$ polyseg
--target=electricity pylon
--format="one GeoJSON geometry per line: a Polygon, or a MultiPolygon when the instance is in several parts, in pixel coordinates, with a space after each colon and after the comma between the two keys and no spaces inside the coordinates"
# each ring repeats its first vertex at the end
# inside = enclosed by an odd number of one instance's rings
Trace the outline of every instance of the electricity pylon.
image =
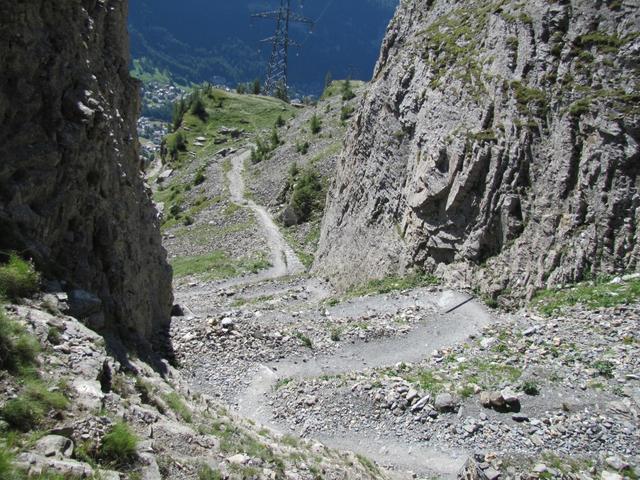
{"type": "Polygon", "coordinates": [[[264,85],[264,93],[271,96],[283,96],[286,98],[288,82],[288,56],[289,46],[298,46],[298,44],[289,37],[289,25],[292,23],[300,23],[305,24],[312,28],[313,24],[312,20],[301,15],[291,12],[291,0],[280,0],[280,6],[278,10],[253,14],[251,17],[267,19],[276,19],[276,25],[275,35],[261,41],[272,43],[272,51],[270,60],[268,66],[267,73],[264,85]]]}

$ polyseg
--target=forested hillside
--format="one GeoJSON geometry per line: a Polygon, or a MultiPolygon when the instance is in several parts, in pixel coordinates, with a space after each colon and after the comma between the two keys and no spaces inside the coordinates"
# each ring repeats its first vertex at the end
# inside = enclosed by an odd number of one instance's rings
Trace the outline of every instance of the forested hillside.
{"type": "MultiPolygon", "coordinates": [[[[279,6],[279,0],[256,1],[244,0],[229,2],[201,0],[187,0],[180,2],[168,0],[132,0],[130,4],[129,28],[131,36],[132,57],[139,71],[151,74],[157,68],[159,72],[167,72],[177,81],[183,83],[206,81],[231,85],[252,80],[263,75],[270,55],[270,44],[259,41],[273,35],[275,22],[251,18],[251,13],[273,10],[279,6]]],[[[309,17],[317,22],[312,32],[304,25],[291,25],[291,36],[301,47],[291,49],[290,82],[298,92],[319,94],[323,87],[325,74],[330,70],[335,78],[343,78],[351,74],[355,78],[369,79],[379,52],[379,46],[386,27],[394,12],[398,0],[309,0],[302,6],[295,0],[291,3],[296,13],[309,17]]]]}

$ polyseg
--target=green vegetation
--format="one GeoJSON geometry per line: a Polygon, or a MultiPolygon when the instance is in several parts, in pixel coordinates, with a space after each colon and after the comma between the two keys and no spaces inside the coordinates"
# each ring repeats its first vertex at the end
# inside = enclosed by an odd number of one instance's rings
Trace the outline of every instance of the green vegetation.
{"type": "Polygon", "coordinates": [[[394,291],[403,290],[432,285],[437,285],[441,282],[435,276],[419,272],[402,277],[396,276],[389,276],[381,279],[371,280],[363,285],[351,288],[347,293],[347,297],[356,297],[371,294],[382,294],[394,291]]]}
{"type": "MultiPolygon", "coordinates": [[[[215,421],[210,427],[209,434],[213,435],[220,438],[220,450],[224,453],[228,454],[243,453],[253,458],[257,458],[271,465],[274,470],[279,474],[278,478],[284,474],[284,463],[269,446],[262,442],[260,438],[242,430],[236,425],[230,422],[222,421],[215,421]]],[[[241,478],[252,478],[252,476],[244,476],[241,478]]]]}
{"type": "Polygon", "coordinates": [[[183,277],[189,275],[199,275],[208,280],[229,278],[242,275],[249,272],[254,273],[272,266],[264,254],[251,257],[244,257],[237,259],[231,259],[225,252],[219,251],[215,251],[211,253],[198,256],[188,256],[178,257],[171,260],[175,278],[183,277]]]}
{"type": "Polygon", "coordinates": [[[168,394],[163,396],[163,398],[169,407],[181,418],[187,423],[191,423],[193,419],[192,414],[190,410],[183,401],[182,397],[175,392],[172,392],[168,394]]]}
{"type": "Polygon", "coordinates": [[[380,476],[381,472],[376,464],[366,457],[360,454],[356,454],[356,457],[363,467],[367,470],[372,474],[374,478],[380,476]]]}
{"type": "Polygon", "coordinates": [[[40,350],[40,345],[34,337],[28,334],[25,328],[19,323],[8,318],[5,313],[4,308],[0,303],[0,369],[5,370],[12,374],[17,375],[24,376],[30,372],[36,363],[37,357],[40,350]]]}
{"type": "Polygon", "coordinates": [[[198,472],[198,480],[222,480],[223,478],[219,471],[213,469],[207,465],[203,465],[198,472]]]}
{"type": "Polygon", "coordinates": [[[342,332],[341,328],[335,326],[331,328],[330,333],[330,337],[332,341],[336,342],[340,341],[342,332]]]}
{"type": "Polygon", "coordinates": [[[355,108],[349,105],[343,105],[341,108],[341,113],[340,118],[342,122],[344,122],[350,118],[353,115],[355,108]]]}
{"type": "Polygon", "coordinates": [[[19,396],[6,402],[0,413],[4,421],[7,422],[12,429],[25,432],[42,425],[45,421],[47,414],[51,412],[60,412],[66,409],[69,403],[62,393],[48,390],[44,384],[38,380],[33,380],[28,382],[23,391],[19,396]]]}
{"type": "Polygon", "coordinates": [[[324,205],[324,186],[319,175],[315,170],[310,168],[302,172],[293,169],[289,172],[294,174],[289,183],[293,182],[293,191],[291,199],[291,205],[300,224],[309,221],[316,212],[322,212],[324,205]]]}
{"type": "Polygon", "coordinates": [[[301,154],[304,155],[308,152],[310,146],[308,141],[306,141],[302,143],[296,143],[296,152],[301,154]]]}
{"type": "Polygon", "coordinates": [[[617,53],[618,49],[626,42],[617,36],[609,35],[603,32],[595,31],[578,37],[575,41],[575,45],[579,48],[590,48],[594,47],[605,53],[617,53]]]}
{"type": "Polygon", "coordinates": [[[143,57],[139,59],[134,59],[132,63],[133,68],[130,72],[131,76],[139,80],[145,84],[154,83],[165,85],[171,84],[171,73],[167,70],[160,70],[151,63],[148,59],[143,57]]]}
{"type": "Polygon", "coordinates": [[[311,339],[307,336],[301,332],[295,330],[294,335],[294,336],[300,340],[303,345],[311,349],[313,348],[313,343],[311,339]]]}
{"type": "Polygon", "coordinates": [[[593,363],[592,367],[597,371],[600,376],[607,378],[613,378],[614,367],[613,363],[607,360],[598,360],[593,363]]]}
{"type": "Polygon", "coordinates": [[[193,89],[192,94],[176,103],[174,108],[173,135],[169,135],[166,140],[166,152],[173,167],[192,162],[192,157],[188,152],[198,136],[206,138],[205,146],[197,150],[197,154],[204,156],[215,153],[221,144],[232,145],[244,140],[237,136],[232,136],[227,132],[235,131],[253,135],[273,127],[280,117],[284,122],[295,115],[295,108],[276,98],[253,95],[241,95],[216,89],[209,85],[205,84],[193,89]],[[182,134],[178,139],[174,136],[178,134],[182,134]]]}
{"type": "Polygon", "coordinates": [[[5,264],[0,265],[0,297],[6,297],[13,300],[22,297],[28,297],[37,292],[39,285],[39,276],[32,263],[21,258],[15,253],[10,253],[8,260],[5,264]]]}
{"type": "Polygon", "coordinates": [[[317,114],[314,113],[310,120],[310,129],[311,133],[315,135],[319,133],[320,132],[322,127],[322,123],[320,119],[317,114]]]}
{"type": "Polygon", "coordinates": [[[349,77],[348,79],[343,82],[342,81],[341,90],[342,100],[344,101],[348,101],[352,99],[356,96],[352,89],[351,79],[349,77]]]}
{"type": "Polygon", "coordinates": [[[126,422],[121,422],[114,425],[104,437],[100,449],[100,458],[111,463],[117,467],[125,467],[131,465],[137,458],[137,450],[138,439],[126,422]]]}
{"type": "Polygon", "coordinates": [[[279,145],[280,141],[276,130],[274,129],[271,136],[270,141],[266,141],[260,138],[256,138],[256,145],[251,151],[251,161],[254,165],[270,158],[271,152],[279,145]]]}
{"type": "Polygon", "coordinates": [[[528,87],[520,82],[518,81],[513,81],[510,85],[514,93],[520,113],[531,116],[547,114],[548,100],[546,93],[544,91],[537,89],[528,87]]]}
{"type": "Polygon", "coordinates": [[[538,395],[540,392],[539,386],[538,385],[535,381],[531,380],[527,380],[523,382],[521,386],[521,390],[526,394],[532,396],[538,395]]]}
{"type": "Polygon", "coordinates": [[[640,300],[640,279],[634,279],[620,283],[611,283],[607,277],[599,280],[580,283],[564,289],[557,290],[551,289],[538,292],[534,298],[532,304],[537,310],[546,315],[551,315],[559,311],[563,308],[581,304],[591,309],[611,307],[622,304],[628,304],[640,300]]]}
{"type": "Polygon", "coordinates": [[[336,80],[326,83],[324,92],[321,97],[322,100],[339,95],[346,101],[355,97],[353,90],[353,88],[358,88],[365,84],[364,82],[347,79],[348,80],[336,80]]]}

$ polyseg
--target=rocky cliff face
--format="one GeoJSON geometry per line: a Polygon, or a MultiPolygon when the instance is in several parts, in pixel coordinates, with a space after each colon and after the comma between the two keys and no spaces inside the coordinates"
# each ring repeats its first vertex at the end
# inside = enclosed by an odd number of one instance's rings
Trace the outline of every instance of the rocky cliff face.
{"type": "Polygon", "coordinates": [[[167,324],[172,301],[171,275],[160,240],[155,210],[148,198],[140,174],[135,127],[138,105],[137,85],[128,75],[128,38],[126,30],[127,1],[123,0],[76,0],[68,2],[27,1],[9,2],[2,0],[0,27],[0,156],[0,250],[15,249],[34,258],[39,267],[50,277],[66,281],[72,287],[85,289],[100,296],[109,327],[148,338],[167,324]]]}
{"type": "Polygon", "coordinates": [[[640,12],[637,1],[481,1],[403,0],[387,32],[370,90],[351,128],[328,201],[316,270],[344,286],[368,279],[419,267],[437,273],[450,283],[477,288],[495,297],[502,292],[531,293],[535,288],[579,280],[589,275],[637,268],[640,249],[637,242],[640,199],[638,192],[640,117],[640,12]]]}

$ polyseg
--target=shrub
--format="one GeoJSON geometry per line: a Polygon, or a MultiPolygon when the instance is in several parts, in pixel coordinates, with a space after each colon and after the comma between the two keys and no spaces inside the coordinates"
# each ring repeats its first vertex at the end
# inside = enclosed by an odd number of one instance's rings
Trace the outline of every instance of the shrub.
{"type": "Polygon", "coordinates": [[[310,124],[310,129],[312,134],[318,134],[321,130],[321,121],[318,116],[315,114],[311,117],[310,124]]]}
{"type": "Polygon", "coordinates": [[[124,421],[113,426],[109,432],[103,437],[100,449],[100,456],[102,459],[112,463],[117,467],[121,467],[129,465],[135,461],[137,457],[136,449],[138,442],[138,438],[132,431],[129,426],[124,421]]]}
{"type": "Polygon", "coordinates": [[[254,95],[259,95],[261,92],[261,84],[259,79],[255,79],[252,85],[252,91],[254,95]]]}
{"type": "Polygon", "coordinates": [[[521,388],[524,393],[528,395],[533,396],[538,395],[540,391],[539,387],[535,381],[531,380],[527,380],[525,381],[524,381],[521,388]]]}
{"type": "Polygon", "coordinates": [[[222,477],[219,471],[214,470],[207,465],[203,465],[198,472],[198,480],[222,480],[222,477]]]}
{"type": "Polygon", "coordinates": [[[189,110],[190,113],[205,122],[208,117],[205,104],[199,92],[195,92],[191,100],[191,104],[189,110]]]}
{"type": "Polygon", "coordinates": [[[605,360],[599,360],[593,363],[593,368],[595,368],[599,375],[608,378],[612,378],[613,376],[614,366],[612,362],[605,360]]]}
{"type": "Polygon", "coordinates": [[[313,344],[311,339],[307,336],[301,332],[297,331],[294,334],[302,343],[305,346],[312,349],[313,348],[313,344]]]}
{"type": "Polygon", "coordinates": [[[196,173],[194,180],[194,185],[199,185],[203,183],[206,179],[206,175],[205,177],[204,172],[202,169],[199,169],[196,173]]]}
{"type": "Polygon", "coordinates": [[[350,106],[347,105],[343,105],[341,109],[341,121],[345,121],[349,119],[352,115],[354,111],[354,108],[350,106]]]}
{"type": "Polygon", "coordinates": [[[295,179],[295,178],[300,172],[297,162],[295,162],[289,167],[289,171],[288,172],[291,179],[295,179]]]}
{"type": "Polygon", "coordinates": [[[52,326],[48,329],[47,338],[48,342],[52,344],[53,345],[59,345],[61,342],[61,337],[60,330],[56,327],[52,326]]]}
{"type": "Polygon", "coordinates": [[[29,335],[22,325],[6,317],[3,307],[0,304],[0,368],[8,371],[14,374],[26,369],[34,365],[40,349],[40,347],[36,339],[29,335]]]}
{"type": "Polygon", "coordinates": [[[275,127],[272,131],[270,139],[271,145],[271,149],[276,149],[280,144],[280,140],[277,129],[275,127]]]}
{"type": "Polygon", "coordinates": [[[350,79],[347,79],[342,85],[341,91],[342,95],[342,99],[345,101],[349,101],[355,97],[354,91],[353,93],[350,79]]]}
{"type": "Polygon", "coordinates": [[[254,165],[261,162],[264,160],[268,159],[272,149],[271,150],[270,145],[263,140],[258,138],[256,142],[256,147],[251,150],[251,160],[254,165]]]}
{"type": "Polygon", "coordinates": [[[285,124],[285,122],[282,116],[283,115],[278,115],[278,116],[275,123],[275,127],[279,128],[284,126],[285,124]]]}
{"type": "Polygon", "coordinates": [[[16,299],[20,297],[27,297],[32,295],[38,290],[39,282],[39,276],[31,262],[24,260],[14,253],[10,253],[8,262],[0,267],[0,296],[5,296],[11,299],[16,299]]]}
{"type": "Polygon", "coordinates": [[[292,206],[299,220],[302,222],[308,221],[315,210],[319,208],[321,202],[323,189],[320,177],[314,170],[308,170],[299,178],[295,185],[292,197],[292,206]]]}
{"type": "Polygon", "coordinates": [[[304,155],[308,152],[310,144],[309,146],[309,144],[306,140],[304,143],[296,143],[296,149],[297,153],[300,153],[304,155]]]}

